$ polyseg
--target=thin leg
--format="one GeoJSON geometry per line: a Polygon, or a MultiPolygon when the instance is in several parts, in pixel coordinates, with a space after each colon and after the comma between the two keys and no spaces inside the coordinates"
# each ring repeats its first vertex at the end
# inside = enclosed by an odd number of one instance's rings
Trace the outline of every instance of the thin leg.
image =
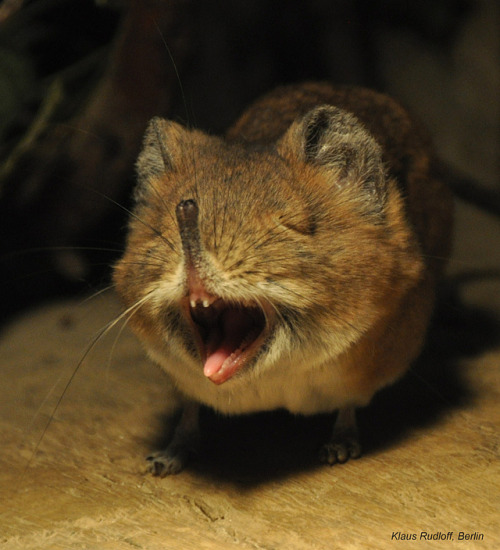
{"type": "Polygon", "coordinates": [[[198,451],[199,441],[199,403],[188,402],[184,405],[180,419],[175,429],[173,437],[166,449],[153,453],[147,457],[149,464],[149,469],[153,475],[161,477],[179,473],[185,466],[190,456],[198,451]]]}
{"type": "Polygon", "coordinates": [[[358,458],[361,454],[361,447],[359,442],[357,425],[356,424],[356,412],[354,407],[350,407],[339,410],[334,426],[331,438],[320,450],[320,460],[325,463],[332,465],[338,463],[344,463],[351,458],[358,458]]]}

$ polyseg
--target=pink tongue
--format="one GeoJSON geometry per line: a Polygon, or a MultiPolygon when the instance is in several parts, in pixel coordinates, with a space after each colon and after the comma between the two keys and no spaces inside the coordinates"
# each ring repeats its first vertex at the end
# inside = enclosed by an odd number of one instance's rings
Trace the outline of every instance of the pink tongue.
{"type": "Polygon", "coordinates": [[[211,378],[215,374],[219,372],[222,366],[225,361],[232,353],[233,349],[229,349],[225,346],[222,346],[209,355],[205,363],[203,372],[206,377],[211,378]]]}
{"type": "Polygon", "coordinates": [[[208,355],[204,367],[204,375],[214,381],[221,383],[228,379],[234,374],[233,369],[228,369],[227,373],[220,373],[224,363],[230,356],[234,352],[238,349],[243,339],[241,335],[245,333],[248,329],[248,318],[237,310],[228,310],[223,313],[222,322],[222,339],[216,338],[214,342],[208,345],[208,355]],[[219,372],[222,376],[216,376],[219,372]]]}

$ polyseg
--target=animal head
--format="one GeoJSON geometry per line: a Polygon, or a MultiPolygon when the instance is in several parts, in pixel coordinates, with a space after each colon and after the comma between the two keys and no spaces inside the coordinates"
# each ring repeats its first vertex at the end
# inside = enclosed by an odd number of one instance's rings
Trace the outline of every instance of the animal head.
{"type": "Polygon", "coordinates": [[[125,254],[115,267],[116,288],[130,311],[130,322],[146,343],[158,350],[170,348],[179,359],[197,367],[210,381],[219,384],[261,372],[269,366],[296,356],[312,362],[343,353],[397,303],[404,291],[418,279],[422,269],[417,248],[405,218],[403,205],[394,182],[387,178],[380,147],[353,115],[332,106],[319,106],[295,121],[275,144],[231,142],[157,118],[150,123],[137,164],[138,184],[125,254]]]}

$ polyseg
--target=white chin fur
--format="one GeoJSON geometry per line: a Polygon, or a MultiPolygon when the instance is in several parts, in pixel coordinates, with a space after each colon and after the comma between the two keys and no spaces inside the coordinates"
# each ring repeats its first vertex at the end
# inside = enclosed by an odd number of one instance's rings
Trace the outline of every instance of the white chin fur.
{"type": "Polygon", "coordinates": [[[149,348],[149,356],[164,369],[171,379],[173,385],[184,397],[209,406],[220,412],[227,414],[241,414],[283,408],[293,413],[310,414],[325,412],[352,405],[362,405],[367,401],[364,396],[357,399],[347,389],[347,382],[340,368],[335,366],[335,361],[315,350],[309,354],[295,353],[277,358],[274,344],[259,362],[220,385],[216,385],[204,376],[202,365],[191,358],[177,345],[174,338],[170,338],[167,345],[161,351],[149,348]]]}

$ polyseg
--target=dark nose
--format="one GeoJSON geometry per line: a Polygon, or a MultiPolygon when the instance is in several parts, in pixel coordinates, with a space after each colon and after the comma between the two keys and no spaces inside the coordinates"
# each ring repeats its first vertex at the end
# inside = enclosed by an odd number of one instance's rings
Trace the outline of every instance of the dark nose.
{"type": "Polygon", "coordinates": [[[177,205],[176,210],[176,215],[179,226],[183,225],[187,223],[197,223],[198,211],[198,207],[196,201],[193,199],[186,199],[188,200],[183,200],[177,205]]]}
{"type": "Polygon", "coordinates": [[[176,216],[183,248],[185,254],[190,261],[196,260],[199,255],[200,249],[200,235],[198,223],[198,217],[199,211],[197,203],[194,199],[186,199],[188,200],[183,200],[176,206],[176,216]]]}

